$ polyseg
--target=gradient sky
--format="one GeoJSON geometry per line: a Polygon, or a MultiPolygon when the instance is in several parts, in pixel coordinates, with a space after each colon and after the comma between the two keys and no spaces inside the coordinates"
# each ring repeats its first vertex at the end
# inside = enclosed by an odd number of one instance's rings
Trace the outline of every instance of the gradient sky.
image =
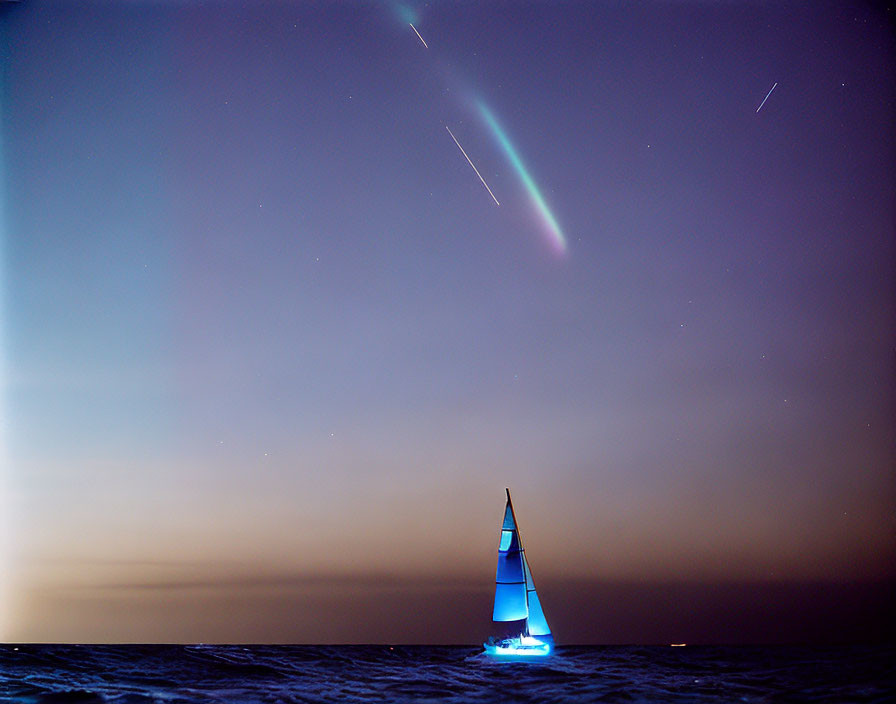
{"type": "Polygon", "coordinates": [[[546,613],[560,642],[764,639],[754,625],[793,618],[770,637],[807,637],[806,623],[853,619],[855,601],[896,576],[896,484],[894,480],[894,46],[890,16],[857,2],[477,3],[25,2],[2,8],[2,57],[4,464],[3,640],[102,641],[475,642],[487,633],[504,486],[509,486],[546,613]],[[836,585],[793,616],[802,584],[836,585]],[[448,126],[500,201],[497,206],[446,131],[448,126]]]}

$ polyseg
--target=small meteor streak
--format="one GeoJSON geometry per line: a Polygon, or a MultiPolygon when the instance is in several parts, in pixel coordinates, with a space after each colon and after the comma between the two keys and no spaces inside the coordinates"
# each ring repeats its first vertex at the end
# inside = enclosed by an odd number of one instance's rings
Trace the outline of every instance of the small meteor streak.
{"type": "Polygon", "coordinates": [[[759,112],[765,103],[772,92],[778,84],[776,81],[757,109],[756,112],[757,113],[759,112]]]}
{"type": "Polygon", "coordinates": [[[409,24],[424,46],[424,47],[428,49],[428,45],[427,44],[418,31],[411,22],[409,24]]]}
{"type": "Polygon", "coordinates": [[[477,175],[484,186],[492,197],[496,204],[500,206],[500,203],[493,193],[484,179],[465,151],[451,131],[446,124],[446,128],[453,140],[477,175]]]}

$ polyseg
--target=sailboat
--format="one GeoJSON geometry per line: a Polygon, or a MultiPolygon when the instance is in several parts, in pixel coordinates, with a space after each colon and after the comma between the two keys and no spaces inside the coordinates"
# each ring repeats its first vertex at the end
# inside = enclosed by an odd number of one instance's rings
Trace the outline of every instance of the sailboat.
{"type": "Polygon", "coordinates": [[[484,644],[486,655],[515,657],[526,656],[547,656],[553,648],[553,639],[537,594],[531,571],[526,558],[513,508],[509,489],[506,489],[507,500],[500,532],[493,617],[495,628],[501,635],[497,637],[493,636],[484,644]]]}

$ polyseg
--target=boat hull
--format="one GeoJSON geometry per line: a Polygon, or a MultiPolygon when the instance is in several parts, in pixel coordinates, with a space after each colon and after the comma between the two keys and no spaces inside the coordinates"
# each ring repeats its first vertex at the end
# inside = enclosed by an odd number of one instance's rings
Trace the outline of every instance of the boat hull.
{"type": "Polygon", "coordinates": [[[550,654],[552,649],[551,644],[532,637],[524,636],[525,637],[505,639],[500,641],[484,643],[484,654],[493,657],[505,659],[515,659],[538,658],[544,657],[550,654]]]}

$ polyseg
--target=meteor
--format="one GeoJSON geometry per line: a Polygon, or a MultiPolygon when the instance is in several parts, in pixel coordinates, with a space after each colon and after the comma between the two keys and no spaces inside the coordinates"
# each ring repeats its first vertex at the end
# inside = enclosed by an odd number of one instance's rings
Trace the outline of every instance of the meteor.
{"type": "Polygon", "coordinates": [[[424,47],[428,49],[428,45],[427,44],[418,31],[411,22],[409,24],[424,46],[424,47]]]}
{"type": "Polygon", "coordinates": [[[493,193],[484,179],[465,151],[451,131],[446,124],[446,128],[453,140],[477,175],[484,186],[492,197],[496,204],[500,206],[500,203],[493,193]]]}
{"type": "Polygon", "coordinates": [[[558,254],[563,255],[568,251],[565,236],[537,186],[522,161],[521,157],[493,114],[483,101],[479,101],[478,105],[481,115],[498,142],[528,193],[536,211],[542,218],[551,238],[552,245],[558,254]]]}
{"type": "Polygon", "coordinates": [[[757,109],[756,112],[757,113],[759,112],[765,103],[772,92],[778,84],[776,81],[757,109]]]}

